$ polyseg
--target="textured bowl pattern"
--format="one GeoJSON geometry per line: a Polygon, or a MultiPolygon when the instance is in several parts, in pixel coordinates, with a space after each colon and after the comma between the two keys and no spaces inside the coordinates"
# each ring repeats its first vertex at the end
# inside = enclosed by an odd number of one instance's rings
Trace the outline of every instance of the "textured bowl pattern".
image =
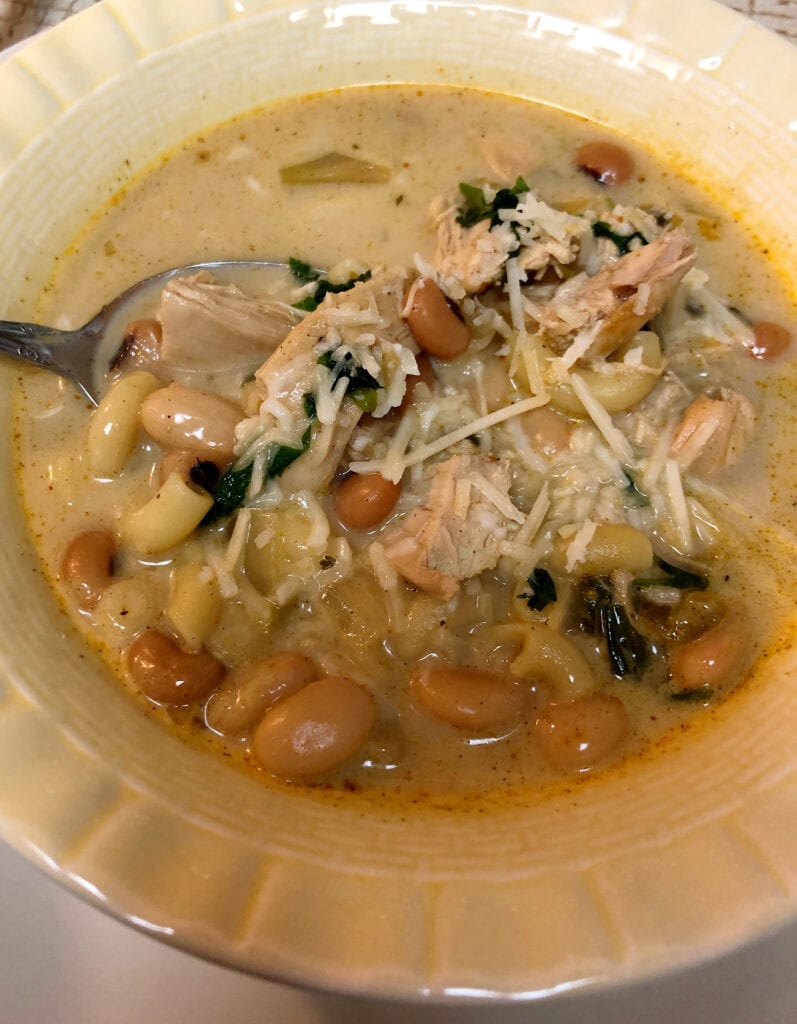
{"type": "MultiPolygon", "coordinates": [[[[334,988],[406,996],[539,995],[585,984],[614,983],[712,955],[794,915],[797,904],[797,708],[795,656],[786,650],[688,744],[527,807],[468,816],[420,810],[411,816],[345,799],[335,806],[307,794],[275,792],[174,739],[135,707],[93,656],[80,648],[39,570],[13,484],[13,453],[8,429],[0,447],[0,472],[6,483],[0,543],[7,554],[0,568],[0,828],[7,840],[96,903],[189,949],[266,975],[334,988]]],[[[630,134],[721,191],[785,266],[797,266],[788,238],[797,239],[797,56],[790,46],[709,0],[674,5],[666,0],[556,0],[496,7],[465,3],[390,2],[294,5],[256,0],[106,0],[34,41],[0,69],[0,316],[32,316],[37,294],[85,218],[133,174],[185,136],[274,98],[361,82],[408,81],[481,85],[562,106],[630,134]]],[[[0,375],[3,409],[7,409],[16,374],[4,365],[0,375]]],[[[793,559],[793,546],[773,534],[770,542],[793,559]]]]}

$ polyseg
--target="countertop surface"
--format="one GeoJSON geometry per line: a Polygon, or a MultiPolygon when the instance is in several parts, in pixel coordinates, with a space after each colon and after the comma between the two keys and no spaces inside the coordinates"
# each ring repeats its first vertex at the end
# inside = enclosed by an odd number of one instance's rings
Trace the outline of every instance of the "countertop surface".
{"type": "MultiPolygon", "coordinates": [[[[608,996],[566,998],[556,1004],[519,1007],[410,1007],[306,993],[231,972],[174,950],[121,924],[66,892],[11,850],[0,844],[0,1024],[220,1024],[373,1024],[395,1024],[409,1020],[431,1024],[513,1024],[524,1020],[536,1024],[673,1024],[792,1024],[797,1018],[797,925],[706,965],[675,977],[660,978],[608,996]]],[[[90,5],[93,0],[0,0],[0,48],[10,46],[90,5]]],[[[797,42],[797,0],[722,0],[729,6],[797,42]]]]}

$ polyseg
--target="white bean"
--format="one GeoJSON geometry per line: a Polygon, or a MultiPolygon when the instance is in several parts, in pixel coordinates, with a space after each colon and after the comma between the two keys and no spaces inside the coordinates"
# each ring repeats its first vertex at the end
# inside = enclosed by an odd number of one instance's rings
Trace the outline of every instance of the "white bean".
{"type": "Polygon", "coordinates": [[[225,467],[233,458],[235,425],[243,418],[243,412],[236,404],[214,393],[177,384],[172,384],[151,393],[142,404],[141,417],[144,428],[153,439],[165,447],[191,451],[205,459],[225,467]]]}

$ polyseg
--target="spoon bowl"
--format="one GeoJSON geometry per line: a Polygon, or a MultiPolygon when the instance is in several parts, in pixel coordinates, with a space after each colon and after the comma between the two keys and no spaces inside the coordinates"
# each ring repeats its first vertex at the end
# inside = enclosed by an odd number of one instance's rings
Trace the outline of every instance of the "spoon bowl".
{"type": "Polygon", "coordinates": [[[109,335],[128,305],[174,278],[201,271],[254,270],[265,268],[289,270],[287,263],[267,260],[222,260],[188,264],[158,272],[131,286],[109,302],[86,324],[74,330],[65,330],[31,323],[0,320],[0,353],[54,372],[69,381],[95,407],[103,382],[121,347],[121,338],[115,346],[109,335]],[[109,341],[113,347],[107,356],[109,341]]]}

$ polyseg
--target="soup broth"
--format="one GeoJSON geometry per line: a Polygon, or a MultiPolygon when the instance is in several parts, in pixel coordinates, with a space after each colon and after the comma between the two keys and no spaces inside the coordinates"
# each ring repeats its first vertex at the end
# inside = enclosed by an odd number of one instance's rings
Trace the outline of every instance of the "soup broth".
{"type": "Polygon", "coordinates": [[[62,382],[38,373],[26,376],[18,404],[20,482],[43,563],[88,641],[99,646],[120,682],[181,734],[230,756],[270,781],[425,797],[532,791],[640,756],[710,715],[776,645],[792,606],[794,530],[790,329],[795,310],[769,256],[734,215],[734,197],[713,197],[639,148],[583,120],[518,99],[468,90],[383,86],[320,94],[268,106],[185,142],[96,213],[41,299],[41,320],[75,327],[125,287],[165,267],[214,259],[292,259],[290,270],[185,280],[138,310],[99,411],[93,412],[62,382]]]}

